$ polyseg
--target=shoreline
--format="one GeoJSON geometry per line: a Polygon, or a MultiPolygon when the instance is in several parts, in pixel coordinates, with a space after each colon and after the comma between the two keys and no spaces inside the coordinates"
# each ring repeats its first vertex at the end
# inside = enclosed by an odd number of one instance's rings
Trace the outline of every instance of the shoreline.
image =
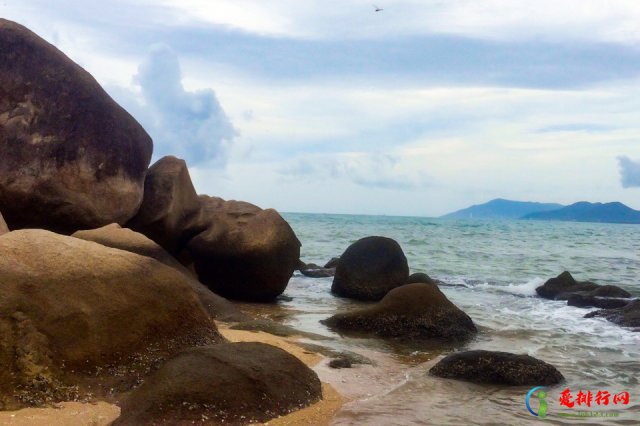
{"type": "MultiPolygon", "coordinates": [[[[0,411],[0,424],[15,426],[65,426],[71,424],[78,425],[107,426],[120,416],[120,409],[117,405],[102,401],[98,401],[86,403],[69,401],[65,401],[56,404],[52,407],[38,408],[26,408],[14,411],[0,411]]],[[[285,416],[275,418],[262,424],[272,426],[280,426],[301,424],[328,425],[339,410],[348,400],[329,383],[322,380],[322,387],[323,399],[308,407],[292,412],[285,416]]],[[[321,363],[326,357],[318,353],[303,348],[295,344],[295,338],[282,337],[260,331],[231,330],[225,323],[218,323],[218,329],[223,336],[231,342],[259,342],[278,347],[290,353],[312,368],[321,363]]]]}

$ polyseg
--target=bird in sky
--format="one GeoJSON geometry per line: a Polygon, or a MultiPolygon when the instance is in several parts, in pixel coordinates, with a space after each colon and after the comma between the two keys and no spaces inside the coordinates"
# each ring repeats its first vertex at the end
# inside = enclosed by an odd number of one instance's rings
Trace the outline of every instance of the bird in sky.
{"type": "Polygon", "coordinates": [[[373,6],[375,10],[375,12],[379,12],[385,10],[375,5],[373,5],[373,6]]]}

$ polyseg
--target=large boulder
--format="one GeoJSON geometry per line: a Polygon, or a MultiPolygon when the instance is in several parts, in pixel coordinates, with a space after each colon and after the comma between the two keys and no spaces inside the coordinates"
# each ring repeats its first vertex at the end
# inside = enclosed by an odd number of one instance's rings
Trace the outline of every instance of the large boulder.
{"type": "Polygon", "coordinates": [[[412,283],[393,289],[378,303],[372,306],[344,313],[340,313],[322,321],[331,328],[340,331],[371,334],[387,338],[399,338],[405,340],[440,339],[449,340],[457,340],[469,337],[477,331],[476,327],[470,317],[450,301],[439,289],[437,285],[430,283],[412,283]]]}
{"type": "Polygon", "coordinates": [[[541,385],[545,386],[559,383],[565,379],[560,372],[552,365],[527,355],[521,355],[505,352],[478,350],[454,353],[447,356],[430,369],[429,373],[435,376],[479,383],[520,386],[526,386],[541,385]]]}
{"type": "Polygon", "coordinates": [[[216,293],[229,298],[253,301],[266,301],[273,300],[284,291],[298,263],[300,251],[300,242],[287,222],[273,209],[264,210],[254,205],[239,201],[226,201],[216,197],[200,196],[201,204],[201,220],[208,225],[206,230],[194,237],[188,244],[187,248],[193,259],[196,271],[201,281],[216,293]]]}
{"type": "Polygon", "coordinates": [[[0,239],[0,376],[0,410],[22,405],[34,405],[77,397],[85,391],[97,395],[130,388],[163,358],[187,347],[213,343],[223,340],[183,274],[151,258],[43,230],[19,230],[3,235],[0,239]]]}
{"type": "Polygon", "coordinates": [[[567,300],[572,294],[580,294],[584,296],[603,297],[612,297],[627,298],[632,295],[619,287],[610,285],[602,286],[592,282],[584,281],[583,282],[577,281],[574,278],[568,271],[563,271],[558,277],[547,280],[543,285],[536,288],[537,294],[543,298],[559,300],[567,300]]]}
{"type": "Polygon", "coordinates": [[[121,415],[113,425],[174,424],[245,424],[266,421],[310,405],[322,398],[321,384],[316,374],[297,358],[283,350],[263,343],[229,343],[187,350],[167,362],[128,397],[121,405],[121,415]]]}
{"type": "Polygon", "coordinates": [[[409,272],[407,260],[399,244],[392,239],[378,236],[372,236],[363,238],[350,245],[342,255],[337,265],[331,291],[338,296],[369,301],[377,301],[381,299],[391,290],[407,283],[409,272]]]}
{"type": "Polygon", "coordinates": [[[9,229],[1,213],[0,214],[0,236],[9,232],[9,229]]]}
{"type": "Polygon", "coordinates": [[[42,228],[68,233],[79,229],[94,228],[114,222],[123,224],[135,215],[142,199],[144,178],[152,152],[152,141],[142,127],[101,88],[94,78],[57,49],[23,26],[0,18],[0,202],[5,218],[11,229],[42,228]]]}
{"type": "Polygon", "coordinates": [[[232,322],[248,320],[248,317],[229,301],[214,293],[198,281],[191,271],[185,267],[156,243],[140,233],[121,227],[117,224],[112,224],[101,228],[90,230],[77,231],[72,236],[81,239],[98,243],[105,246],[119,249],[150,257],[185,274],[185,279],[190,285],[205,309],[213,319],[232,322]]]}
{"type": "Polygon", "coordinates": [[[172,156],[167,156],[160,159],[149,168],[144,185],[144,196],[139,211],[127,226],[147,236],[173,254],[177,256],[191,238],[203,230],[203,225],[198,221],[201,204],[191,180],[185,161],[172,156]]]}
{"type": "Polygon", "coordinates": [[[603,317],[616,324],[626,327],[631,327],[636,329],[636,331],[640,331],[640,299],[635,299],[623,307],[612,309],[604,309],[588,313],[584,318],[599,317],[603,317]]]}

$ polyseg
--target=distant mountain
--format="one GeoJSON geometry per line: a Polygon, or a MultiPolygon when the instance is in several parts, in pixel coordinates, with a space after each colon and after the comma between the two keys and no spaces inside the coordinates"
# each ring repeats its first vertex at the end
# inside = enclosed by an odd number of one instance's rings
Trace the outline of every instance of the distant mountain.
{"type": "Polygon", "coordinates": [[[531,213],[542,212],[561,209],[564,206],[560,204],[550,203],[526,202],[501,199],[495,199],[483,204],[476,205],[442,216],[446,218],[467,219],[471,218],[476,219],[518,219],[531,213]]]}
{"type": "Polygon", "coordinates": [[[560,209],[551,211],[531,213],[523,216],[522,219],[541,220],[553,220],[566,221],[589,222],[621,223],[640,224],[640,211],[635,210],[619,202],[603,203],[578,202],[560,209]]]}

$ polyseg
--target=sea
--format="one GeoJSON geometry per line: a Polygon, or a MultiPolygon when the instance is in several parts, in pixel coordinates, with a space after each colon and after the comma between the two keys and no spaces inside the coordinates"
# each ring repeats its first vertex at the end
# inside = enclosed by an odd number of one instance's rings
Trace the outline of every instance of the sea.
{"type": "MultiPolygon", "coordinates": [[[[400,244],[407,258],[411,272],[424,272],[441,282],[440,287],[447,297],[472,318],[479,330],[477,336],[468,342],[448,347],[411,347],[375,338],[339,336],[319,322],[335,313],[359,308],[365,303],[334,297],[330,292],[332,278],[307,278],[296,272],[277,305],[254,305],[254,312],[307,332],[323,336],[326,340],[309,339],[307,342],[358,353],[372,360],[374,365],[358,365],[354,368],[335,370],[323,363],[315,368],[322,380],[331,382],[348,400],[332,422],[337,425],[403,425],[538,424],[542,421],[551,424],[640,424],[640,332],[618,326],[601,318],[583,318],[591,309],[567,306],[566,302],[537,298],[535,288],[567,269],[578,279],[619,286],[640,297],[640,225],[508,220],[459,220],[410,217],[283,213],[302,243],[301,260],[322,265],[362,237],[376,235],[393,238],[400,244]],[[480,385],[430,376],[427,371],[447,353],[474,349],[498,350],[530,355],[555,365],[567,379],[564,383],[546,388],[547,416],[542,420],[527,409],[525,399],[531,387],[480,385]],[[574,403],[579,391],[592,397],[590,406],[574,403]],[[560,404],[560,396],[568,390],[574,404],[572,408],[560,404]],[[612,396],[629,394],[628,404],[621,398],[614,405],[612,396]],[[598,392],[611,395],[607,405],[604,398],[596,402],[598,392]]],[[[532,412],[539,412],[539,401],[534,395],[529,399],[532,412]]]]}

